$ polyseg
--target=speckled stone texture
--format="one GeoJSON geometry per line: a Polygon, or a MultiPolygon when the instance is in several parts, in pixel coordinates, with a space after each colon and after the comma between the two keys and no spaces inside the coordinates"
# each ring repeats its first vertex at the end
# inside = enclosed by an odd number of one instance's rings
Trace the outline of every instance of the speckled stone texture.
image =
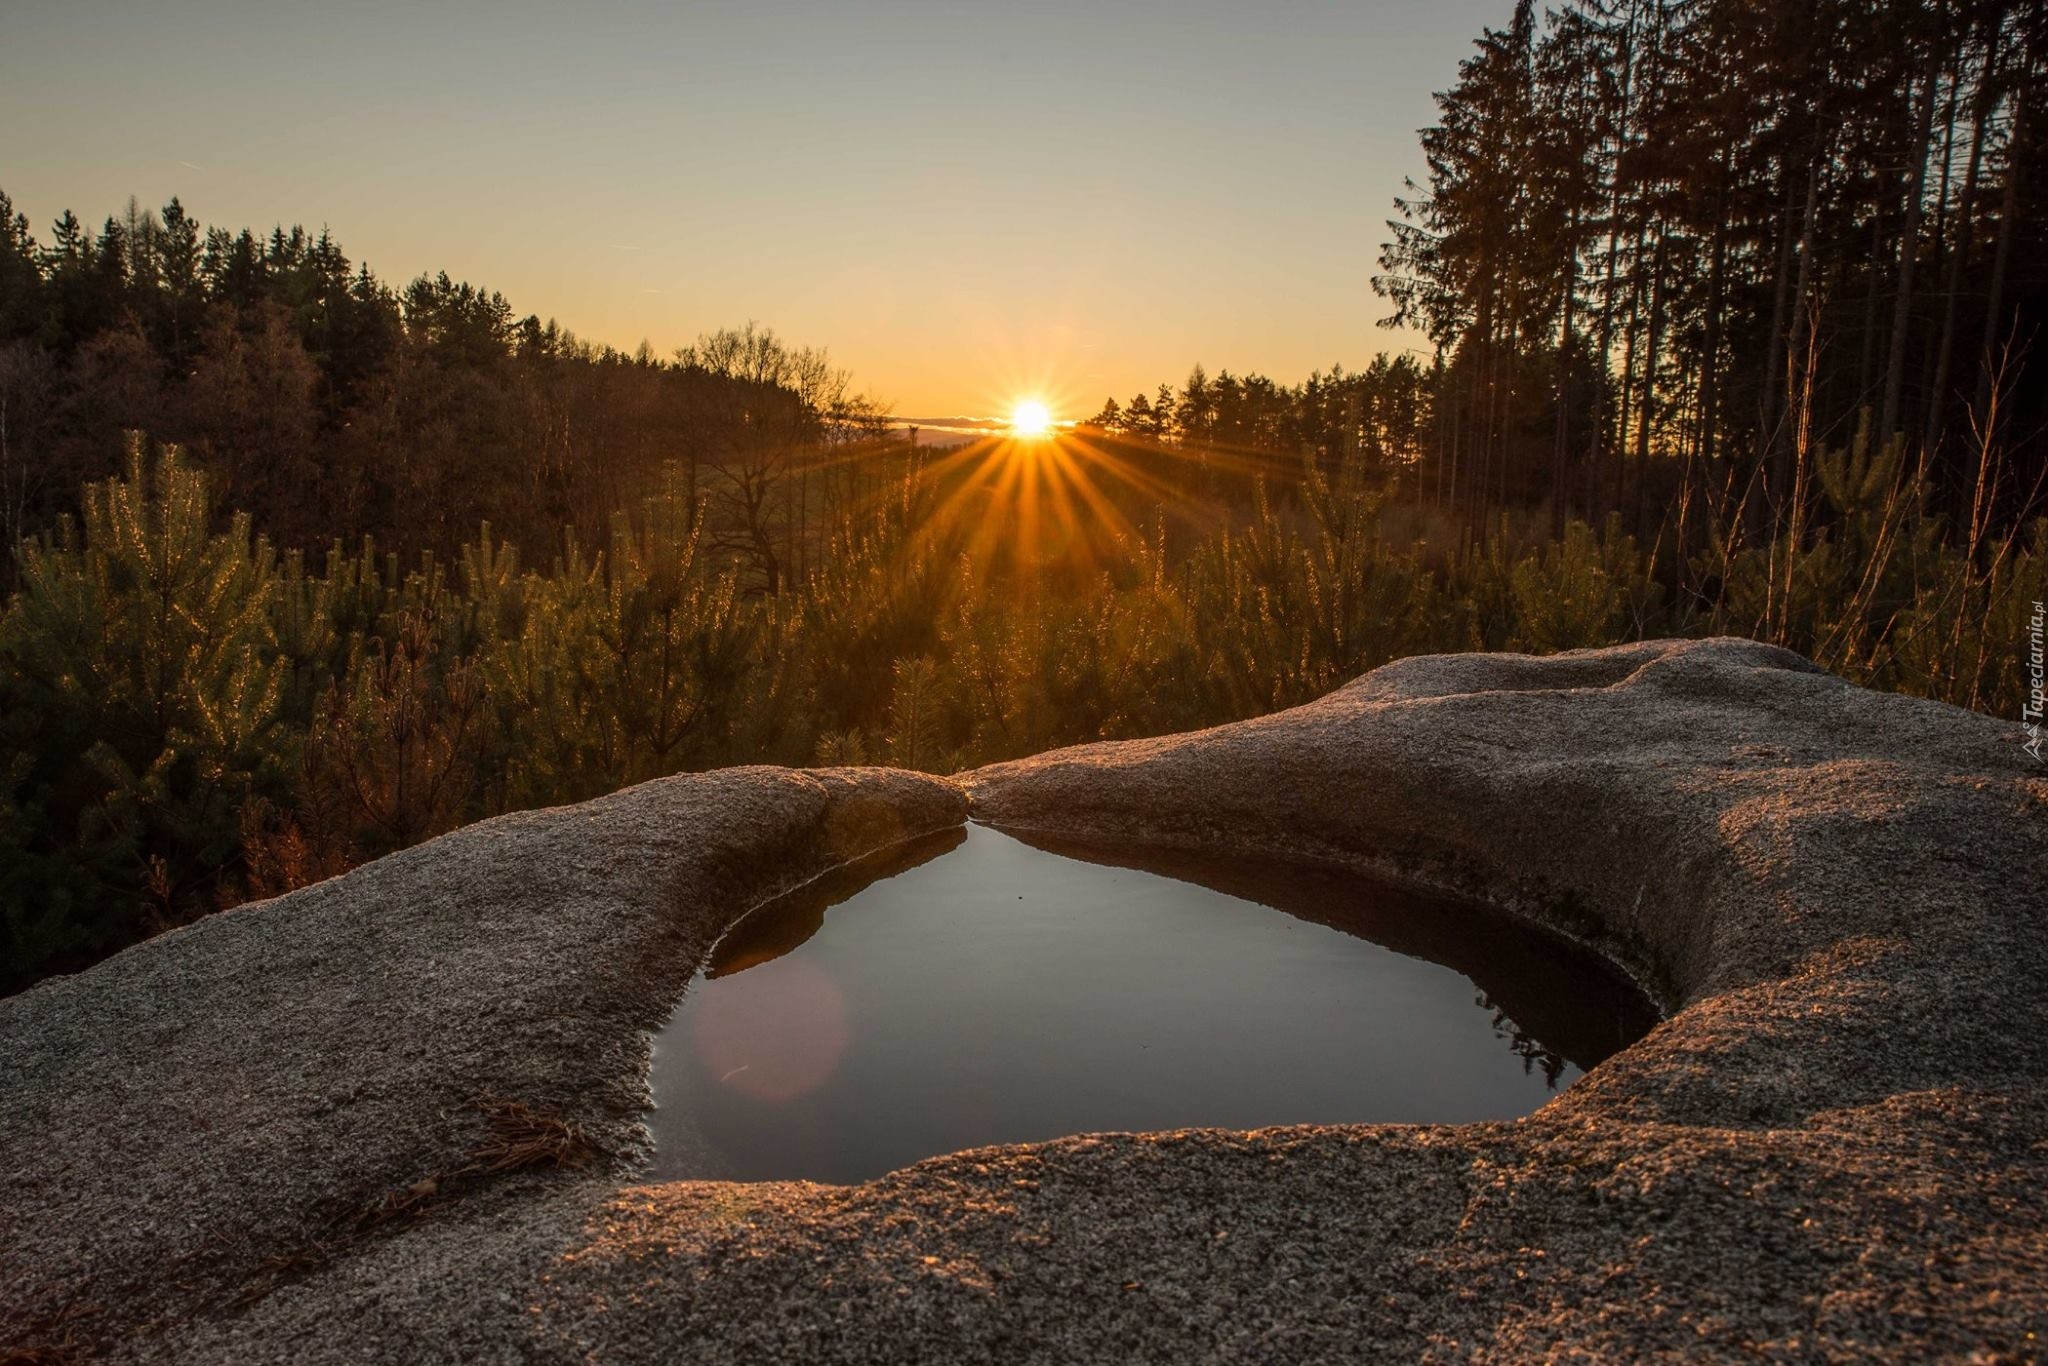
{"type": "Polygon", "coordinates": [[[1293,712],[1182,737],[1080,747],[939,782],[894,772],[741,770],[647,785],[586,806],[495,820],[284,899],[217,917],[0,1004],[0,1345],[187,1360],[1197,1361],[1927,1357],[2029,1360],[2048,1355],[2048,1004],[2048,773],[2023,754],[2018,724],[1854,688],[1779,650],[1729,640],[1653,643],[1552,657],[1454,656],[1405,660],[1293,712]],[[1093,1137],[939,1157],[865,1186],[634,1184],[647,1039],[718,930],[759,899],[850,854],[962,818],[966,794],[978,819],[1073,836],[1291,854],[1479,894],[1587,938],[1636,972],[1671,1008],[1670,1020],[1526,1120],[1475,1126],[1320,1127],[1093,1137]],[[609,1156],[582,1166],[474,1180],[365,1235],[336,1237],[337,1216],[404,1192],[476,1150],[483,1093],[533,1104],[582,1124],[609,1156]]]}

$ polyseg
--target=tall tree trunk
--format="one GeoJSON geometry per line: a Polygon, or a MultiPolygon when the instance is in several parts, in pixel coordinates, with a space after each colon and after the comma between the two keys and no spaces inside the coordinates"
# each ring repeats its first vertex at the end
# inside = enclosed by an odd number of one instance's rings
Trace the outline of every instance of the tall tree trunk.
{"type": "Polygon", "coordinates": [[[1699,396],[1700,434],[1697,446],[1702,469],[1710,479],[1718,435],[1720,366],[1728,237],[1729,171],[1724,148],[1710,257],[1706,322],[1699,396]]]}
{"type": "MultiPolygon", "coordinates": [[[[1612,374],[1615,297],[1624,193],[1623,164],[1628,155],[1633,133],[1636,11],[1630,8],[1618,57],[1621,67],[1611,155],[1607,165],[1609,201],[1606,229],[1606,258],[1602,290],[1598,376],[1587,469],[1589,521],[1599,525],[1613,505],[1607,494],[1607,444],[1612,426],[1617,450],[1626,431],[1625,420],[1615,425],[1607,412],[1609,395],[1615,387],[1612,374]]],[[[1620,386],[1625,401],[1628,380],[1625,373],[1620,386]]]]}
{"type": "Polygon", "coordinates": [[[1555,385],[1556,401],[1551,488],[1553,536],[1562,537],[1568,514],[1568,456],[1570,437],[1569,411],[1570,403],[1570,359],[1577,277],[1577,219],[1575,212],[1567,218],[1563,295],[1561,302],[1562,321],[1559,328],[1555,385]]]}
{"type": "Polygon", "coordinates": [[[1485,533],[1485,494],[1490,482],[1494,432],[1493,411],[1493,367],[1497,321],[1497,282],[1491,271],[1491,262],[1487,262],[1475,330],[1478,351],[1470,360],[1469,400],[1471,405],[1467,455],[1466,525],[1477,532],[1483,544],[1485,533]]]}
{"type": "Polygon", "coordinates": [[[1890,440],[1899,427],[1907,346],[1912,311],[1914,275],[1918,254],[1927,166],[1932,140],[1932,120],[1940,69],[1940,46],[1932,45],[1921,87],[1912,143],[1914,162],[1900,242],[1896,294],[1889,355],[1878,433],[1879,442],[1890,440]]]}
{"type": "MultiPolygon", "coordinates": [[[[1447,395],[1443,407],[1449,434],[1445,449],[1442,507],[1454,526],[1458,519],[1458,481],[1460,473],[1463,418],[1466,406],[1463,401],[1451,401],[1455,396],[1447,395]]],[[[1447,388],[1458,373],[1458,368],[1454,364],[1446,367],[1443,378],[1447,388]]]]}
{"type": "Polygon", "coordinates": [[[1958,220],[1944,284],[1943,320],[1937,350],[1923,446],[1931,460],[1938,459],[1942,420],[1947,407],[1952,354],[1963,275],[1972,242],[1975,203],[1984,135],[1995,85],[1999,42],[2003,27],[2001,14],[1990,27],[1973,112],[1971,137],[1957,214],[1958,220]]]}
{"type": "MultiPolygon", "coordinates": [[[[2024,98],[2016,98],[2014,116],[2008,140],[2010,148],[2001,202],[2000,221],[1984,325],[1980,371],[1974,405],[1980,425],[1989,420],[1994,373],[1999,363],[1996,354],[2001,344],[2003,295],[2009,267],[2020,170],[2019,150],[2024,146],[2025,125],[2028,103],[2024,98]]],[[[1993,434],[1983,431],[1981,438],[1988,445],[1993,434]]]]}
{"type": "Polygon", "coordinates": [[[1862,335],[1856,383],[1856,407],[1865,410],[1870,406],[1875,384],[1873,376],[1878,329],[1878,307],[1883,273],[1880,267],[1886,206],[1880,197],[1873,212],[1871,242],[1865,263],[1868,284],[1862,322],[1862,335]]]}
{"type": "MultiPolygon", "coordinates": [[[[1610,216],[1601,296],[1595,394],[1589,434],[1590,444],[1586,466],[1588,520],[1597,526],[1603,520],[1607,505],[1603,497],[1606,435],[1610,419],[1607,412],[1608,400],[1612,387],[1612,350],[1618,243],[1615,228],[1619,219],[1610,216]]],[[[1619,188],[1614,193],[1615,205],[1611,212],[1618,216],[1619,188]]]]}
{"type": "Polygon", "coordinates": [[[797,541],[798,551],[795,563],[796,582],[802,583],[807,579],[809,563],[808,510],[809,501],[808,492],[810,460],[804,457],[798,467],[797,522],[797,541]]]}
{"type": "Polygon", "coordinates": [[[1772,293],[1772,309],[1764,371],[1760,385],[1759,422],[1756,444],[1757,455],[1767,479],[1781,415],[1779,378],[1784,371],[1795,232],[1795,206],[1792,198],[1793,174],[1790,163],[1781,168],[1779,230],[1772,293]]]}
{"type": "Polygon", "coordinates": [[[1664,293],[1668,232],[1659,224],[1649,286],[1648,328],[1638,419],[1636,449],[1628,496],[1630,528],[1639,538],[1645,534],[1645,496],[1653,425],[1656,419],[1656,388],[1664,306],[1664,293]]]}
{"type": "MultiPolygon", "coordinates": [[[[1813,258],[1820,167],[1826,158],[1827,144],[1824,137],[1816,146],[1809,166],[1792,299],[1793,319],[1788,336],[1784,382],[1784,413],[1789,417],[1802,393],[1801,376],[1801,354],[1799,347],[1807,332],[1813,282],[1813,258]]],[[[1770,488],[1774,508],[1780,508],[1791,495],[1793,446],[1792,435],[1782,420],[1773,432],[1770,488]]]]}

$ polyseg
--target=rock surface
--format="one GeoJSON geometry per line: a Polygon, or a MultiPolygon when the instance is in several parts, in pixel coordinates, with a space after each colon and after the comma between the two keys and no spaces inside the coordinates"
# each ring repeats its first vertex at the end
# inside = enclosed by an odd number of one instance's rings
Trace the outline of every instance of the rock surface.
{"type": "Polygon", "coordinates": [[[1306,708],[1187,736],[1081,747],[938,781],[895,772],[739,770],[649,784],[585,806],[496,819],[277,901],[217,916],[0,1004],[0,1348],[181,1360],[1102,1360],[1942,1356],[2026,1360],[2048,1355],[2048,773],[2024,755],[2016,724],[1852,687],[1770,647],[1726,641],[1653,643],[1546,658],[1447,655],[1395,663],[1306,708]],[[856,853],[964,818],[1044,831],[1315,858],[1484,895],[1594,941],[1656,987],[1672,1017],[1540,1111],[1516,1123],[1095,1136],[939,1157],[862,1187],[696,1182],[634,1186],[648,1037],[719,930],[755,902],[856,853]]]}

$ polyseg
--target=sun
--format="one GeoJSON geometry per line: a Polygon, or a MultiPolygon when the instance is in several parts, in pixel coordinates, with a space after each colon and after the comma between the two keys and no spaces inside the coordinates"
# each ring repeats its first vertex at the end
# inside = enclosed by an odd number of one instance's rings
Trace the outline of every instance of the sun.
{"type": "Polygon", "coordinates": [[[1010,420],[1011,435],[1021,438],[1041,438],[1049,434],[1053,426],[1053,420],[1050,410],[1044,402],[1034,399],[1021,399],[1013,405],[1010,420]]]}

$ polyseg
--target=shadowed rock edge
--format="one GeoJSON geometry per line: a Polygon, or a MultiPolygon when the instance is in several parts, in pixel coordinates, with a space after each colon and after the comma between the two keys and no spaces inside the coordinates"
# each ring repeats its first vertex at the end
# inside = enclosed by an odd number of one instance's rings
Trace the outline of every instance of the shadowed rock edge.
{"type": "Polygon", "coordinates": [[[289,1243],[332,1192],[372,1194],[473,1139],[460,1099],[481,1086],[570,1115],[630,1153],[644,1096],[645,1037],[711,939],[755,898],[887,835],[959,820],[959,795],[913,775],[742,770],[646,786],[577,808],[492,821],[273,904],[217,918],[0,1005],[0,1036],[24,1061],[0,1082],[0,1303],[48,1311],[66,1282],[118,1278],[132,1295],[76,1333],[116,1355],[227,1359],[501,1358],[950,1360],[1617,1356],[2037,1353],[2048,1315],[2041,987],[2048,926],[2048,785],[2007,722],[1849,687],[1786,653],[1744,641],[1660,642],[1555,657],[1449,656],[1401,661],[1303,709],[1187,736],[1081,747],[961,776],[977,818],[1092,837],[1241,849],[1364,866],[1497,901],[1578,933],[1659,982],[1674,1017],[1530,1118],[1509,1125],[1324,1127],[1084,1138],[941,1157],[859,1188],[691,1183],[623,1190],[603,1171],[509,1179],[232,1313],[163,1288],[167,1261],[229,1283],[247,1260],[193,1255],[227,1232],[260,1247],[289,1243]],[[425,956],[438,989],[424,1000],[401,966],[425,956]],[[275,1035],[255,1056],[221,1038],[275,1035]]]}

